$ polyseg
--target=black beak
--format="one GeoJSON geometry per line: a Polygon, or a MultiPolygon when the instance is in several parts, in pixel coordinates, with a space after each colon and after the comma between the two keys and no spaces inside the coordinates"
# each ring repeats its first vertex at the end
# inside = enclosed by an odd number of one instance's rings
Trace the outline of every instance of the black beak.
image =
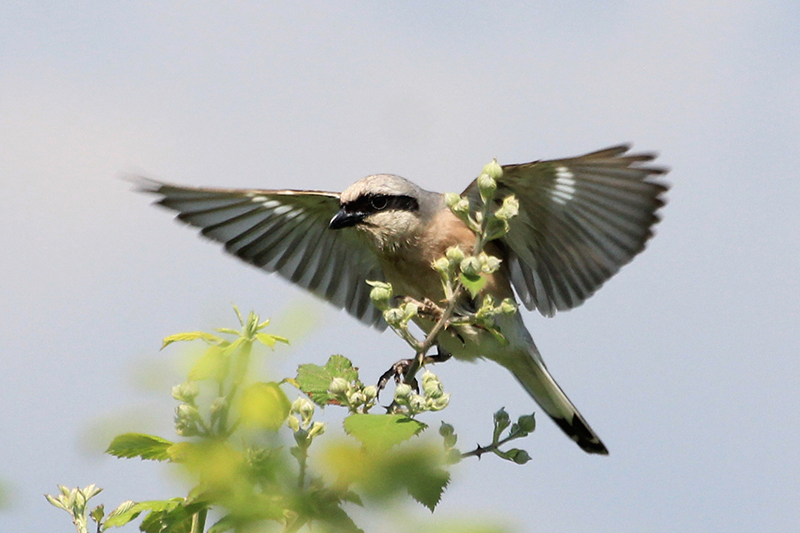
{"type": "Polygon", "coordinates": [[[352,226],[360,222],[364,218],[364,214],[360,213],[350,213],[341,208],[329,222],[329,228],[334,230],[352,226]]]}

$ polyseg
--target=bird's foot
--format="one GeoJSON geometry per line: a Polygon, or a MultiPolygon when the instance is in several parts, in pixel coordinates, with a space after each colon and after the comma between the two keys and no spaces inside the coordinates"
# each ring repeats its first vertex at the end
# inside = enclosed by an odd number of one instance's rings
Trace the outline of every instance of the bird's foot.
{"type": "MultiPolygon", "coordinates": [[[[409,384],[415,392],[419,393],[419,386],[416,378],[412,377],[410,381],[406,379],[408,372],[417,359],[404,359],[395,363],[383,374],[378,381],[377,386],[379,392],[384,389],[391,378],[394,378],[395,383],[399,384],[404,382],[409,384]]],[[[453,355],[437,346],[437,353],[433,355],[428,355],[423,358],[423,366],[429,364],[445,362],[453,355]]]]}
{"type": "Polygon", "coordinates": [[[421,318],[434,322],[438,322],[441,318],[444,312],[444,310],[432,300],[425,298],[421,301],[407,296],[400,297],[403,303],[413,303],[417,305],[417,315],[421,318]]]}

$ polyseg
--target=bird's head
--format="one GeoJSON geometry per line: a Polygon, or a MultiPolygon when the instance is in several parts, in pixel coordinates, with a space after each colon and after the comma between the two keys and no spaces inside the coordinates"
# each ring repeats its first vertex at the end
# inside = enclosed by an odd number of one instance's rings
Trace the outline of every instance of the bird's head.
{"type": "Polygon", "coordinates": [[[389,252],[399,250],[407,244],[411,244],[423,229],[422,217],[425,211],[423,204],[429,194],[404,178],[395,175],[381,174],[366,177],[347,188],[340,196],[340,209],[330,221],[329,228],[335,230],[352,227],[364,234],[373,246],[381,252],[389,252]]]}

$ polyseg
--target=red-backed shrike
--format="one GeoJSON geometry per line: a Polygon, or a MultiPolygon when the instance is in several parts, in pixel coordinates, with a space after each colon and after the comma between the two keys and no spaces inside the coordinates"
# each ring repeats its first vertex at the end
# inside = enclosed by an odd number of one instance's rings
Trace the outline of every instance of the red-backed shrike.
{"type": "MultiPolygon", "coordinates": [[[[473,232],[445,206],[443,194],[427,191],[401,177],[382,174],[365,177],[341,193],[291,190],[225,189],[186,187],[144,179],[138,180],[140,189],[160,196],[159,204],[179,213],[177,219],[200,228],[203,236],[223,243],[227,252],[269,272],[275,272],[374,327],[386,328],[381,313],[371,304],[368,280],[390,281],[396,294],[435,302],[444,299],[439,275],[431,266],[449,247],[458,245],[469,254],[476,240],[473,232]]],[[[664,204],[665,185],[655,179],[667,170],[650,165],[654,154],[628,154],[629,146],[618,146],[576,157],[503,166],[494,201],[500,203],[511,193],[519,200],[519,214],[510,220],[508,234],[490,243],[488,251],[502,260],[501,269],[490,275],[484,291],[498,301],[516,296],[528,308],[547,316],[579,306],[624,265],[642,251],[658,218],[656,211],[664,204]]],[[[495,318],[506,344],[488,332],[471,326],[442,331],[437,340],[440,349],[460,360],[490,359],[507,368],[558,426],[587,453],[608,454],[607,449],[550,375],[519,313],[495,318]]],[[[464,191],[474,211],[480,209],[481,199],[475,180],[464,191]]],[[[434,323],[418,316],[417,323],[427,332],[434,323]]],[[[461,308],[475,308],[466,293],[461,308]]]]}

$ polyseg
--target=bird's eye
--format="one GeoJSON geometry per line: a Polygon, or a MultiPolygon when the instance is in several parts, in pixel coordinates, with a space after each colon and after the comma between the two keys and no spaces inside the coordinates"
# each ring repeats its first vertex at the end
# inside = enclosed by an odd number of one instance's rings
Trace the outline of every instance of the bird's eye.
{"type": "Polygon", "coordinates": [[[386,196],[378,195],[380,196],[374,196],[371,200],[371,206],[376,210],[382,210],[386,208],[388,203],[386,196]]]}

